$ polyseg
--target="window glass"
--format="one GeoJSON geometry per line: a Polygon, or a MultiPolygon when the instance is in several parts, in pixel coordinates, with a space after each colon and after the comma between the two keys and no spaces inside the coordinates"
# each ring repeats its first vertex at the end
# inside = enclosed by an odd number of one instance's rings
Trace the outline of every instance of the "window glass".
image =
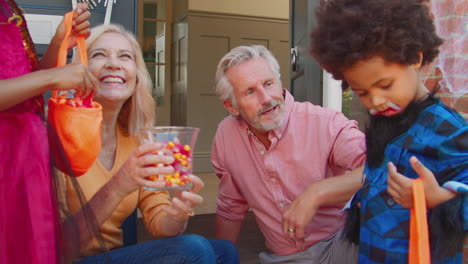
{"type": "Polygon", "coordinates": [[[165,0],[144,0],[144,7],[143,11],[144,15],[144,18],[158,19],[163,20],[165,19],[165,10],[166,12],[165,0]]]}
{"type": "Polygon", "coordinates": [[[146,62],[155,62],[155,37],[157,32],[156,31],[156,22],[150,21],[144,21],[143,28],[143,45],[142,47],[143,51],[143,55],[145,59],[146,62]]]}
{"type": "Polygon", "coordinates": [[[165,85],[165,57],[166,43],[165,39],[166,17],[166,0],[145,0],[139,3],[141,4],[143,17],[140,17],[141,24],[140,25],[142,30],[140,34],[140,38],[143,54],[147,69],[150,74],[153,84],[152,92],[158,106],[164,95],[165,85]]]}
{"type": "Polygon", "coordinates": [[[365,127],[368,121],[368,114],[366,109],[361,103],[358,96],[355,93],[354,94],[350,88],[342,93],[342,113],[349,119],[358,121],[359,129],[364,132],[365,131],[365,127]]]}

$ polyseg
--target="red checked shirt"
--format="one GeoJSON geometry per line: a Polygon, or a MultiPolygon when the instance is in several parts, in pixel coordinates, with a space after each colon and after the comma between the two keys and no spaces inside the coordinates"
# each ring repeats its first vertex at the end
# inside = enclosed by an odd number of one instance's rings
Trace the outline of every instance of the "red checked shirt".
{"type": "Polygon", "coordinates": [[[294,245],[288,242],[282,231],[282,215],[285,209],[310,185],[326,178],[340,175],[363,164],[365,160],[365,137],[358,129],[356,122],[348,120],[344,115],[333,110],[320,107],[307,102],[303,103],[295,102],[291,94],[286,91],[285,104],[285,119],[282,125],[268,134],[272,144],[268,149],[258,140],[245,122],[228,116],[219,124],[212,148],[212,163],[220,180],[217,202],[217,214],[231,221],[244,221],[250,207],[255,214],[257,222],[266,239],[266,247],[277,255],[288,255],[302,251],[314,244],[334,234],[343,226],[344,216],[340,211],[344,204],[338,204],[320,207],[316,215],[305,229],[305,243],[294,245]]]}

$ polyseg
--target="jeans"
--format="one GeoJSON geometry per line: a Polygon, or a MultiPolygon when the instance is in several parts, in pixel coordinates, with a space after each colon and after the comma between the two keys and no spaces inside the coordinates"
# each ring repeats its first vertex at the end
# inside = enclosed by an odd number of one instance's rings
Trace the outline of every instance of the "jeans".
{"type": "Polygon", "coordinates": [[[236,246],[229,241],[220,239],[212,239],[208,240],[201,236],[192,234],[176,236],[158,239],[114,250],[110,252],[87,257],[75,263],[78,264],[105,263],[120,264],[118,263],[127,264],[131,263],[140,264],[149,263],[168,264],[209,264],[214,263],[219,264],[223,263],[228,264],[240,264],[238,252],[236,246]]]}

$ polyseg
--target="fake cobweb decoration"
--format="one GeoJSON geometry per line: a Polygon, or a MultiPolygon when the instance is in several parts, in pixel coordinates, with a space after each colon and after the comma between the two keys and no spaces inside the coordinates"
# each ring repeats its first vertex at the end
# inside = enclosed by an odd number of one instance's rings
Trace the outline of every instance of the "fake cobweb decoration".
{"type": "MultiPolygon", "coordinates": [[[[113,5],[118,1],[116,0],[103,0],[104,4],[104,7],[106,7],[106,11],[104,20],[103,24],[107,25],[110,24],[111,17],[112,13],[113,5]]],[[[92,0],[72,0],[72,5],[74,10],[75,9],[77,4],[77,1],[80,2],[87,3],[89,8],[89,9],[93,9],[98,6],[101,2],[101,0],[92,0]]]]}
{"type": "MultiPolygon", "coordinates": [[[[97,8],[98,3],[101,3],[101,0],[97,0],[97,3],[96,0],[79,0],[79,2],[83,2],[88,4],[91,9],[95,8],[96,6],[97,8]]],[[[110,0],[104,0],[103,3],[104,1],[104,3],[105,8],[108,4],[108,1],[110,0]]],[[[113,4],[115,4],[117,1],[118,0],[113,0],[113,4]]]]}
{"type": "Polygon", "coordinates": [[[468,22],[465,17],[468,12],[468,6],[465,0],[432,0],[430,4],[431,11],[434,17],[434,21],[438,35],[445,41],[440,48],[439,55],[432,64],[424,68],[422,74],[424,82],[429,89],[436,87],[437,81],[440,88],[439,94],[445,97],[452,97],[452,100],[444,101],[451,107],[456,107],[456,103],[460,98],[468,93],[468,41],[467,37],[468,33],[468,22]]]}

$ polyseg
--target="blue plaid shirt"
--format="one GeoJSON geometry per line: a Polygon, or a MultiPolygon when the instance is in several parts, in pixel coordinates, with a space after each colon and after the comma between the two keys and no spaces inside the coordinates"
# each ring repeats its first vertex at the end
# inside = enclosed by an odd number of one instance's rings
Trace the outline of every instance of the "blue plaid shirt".
{"type": "MultiPolygon", "coordinates": [[[[364,171],[366,178],[363,188],[360,192],[361,206],[361,220],[359,254],[359,263],[407,263],[408,259],[409,235],[409,225],[410,211],[397,204],[387,192],[387,162],[393,162],[401,174],[413,179],[419,177],[412,168],[409,162],[411,156],[415,156],[438,177],[448,177],[448,181],[443,186],[457,192],[464,196],[463,201],[464,228],[468,231],[468,200],[466,195],[468,188],[468,126],[466,121],[456,112],[446,107],[439,101],[422,111],[416,123],[405,133],[396,138],[386,147],[384,160],[379,167],[370,169],[367,165],[364,171]]],[[[462,251],[454,257],[446,257],[441,263],[462,263],[462,251]]]]}

